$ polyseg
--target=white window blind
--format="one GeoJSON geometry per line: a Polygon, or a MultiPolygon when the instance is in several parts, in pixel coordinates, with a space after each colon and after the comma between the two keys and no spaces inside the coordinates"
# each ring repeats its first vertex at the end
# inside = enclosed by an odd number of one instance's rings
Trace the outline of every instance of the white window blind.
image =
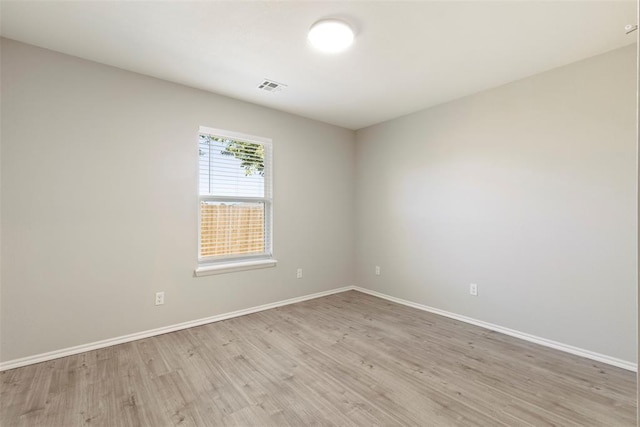
{"type": "Polygon", "coordinates": [[[272,187],[271,182],[272,160],[272,145],[269,139],[239,134],[233,132],[201,127],[199,138],[199,263],[204,264],[255,259],[266,259],[272,256],[271,226],[272,222],[272,187]]]}

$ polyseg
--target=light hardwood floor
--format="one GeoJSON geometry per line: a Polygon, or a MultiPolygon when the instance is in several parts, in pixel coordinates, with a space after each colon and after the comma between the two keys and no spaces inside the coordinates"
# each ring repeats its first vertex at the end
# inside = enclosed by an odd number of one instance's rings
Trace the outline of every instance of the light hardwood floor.
{"type": "Polygon", "coordinates": [[[0,425],[57,426],[95,425],[108,426],[223,425],[256,426],[361,425],[480,426],[629,426],[636,425],[636,374],[523,341],[460,322],[351,291],[259,313],[2,372],[0,425]]]}

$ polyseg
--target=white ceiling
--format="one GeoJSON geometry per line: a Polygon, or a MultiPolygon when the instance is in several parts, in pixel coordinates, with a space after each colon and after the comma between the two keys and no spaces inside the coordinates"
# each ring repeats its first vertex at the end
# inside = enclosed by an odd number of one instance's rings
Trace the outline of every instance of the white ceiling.
{"type": "Polygon", "coordinates": [[[624,25],[636,23],[636,1],[429,1],[415,2],[341,1],[190,2],[84,1],[4,1],[0,3],[2,36],[110,65],[282,110],[352,129],[357,129],[608,51],[635,42],[637,33],[625,36],[624,25]],[[356,27],[356,41],[345,53],[329,55],[317,52],[307,43],[306,32],[317,19],[338,16],[356,27]],[[256,89],[263,77],[289,85],[283,92],[269,93],[256,89]]]}

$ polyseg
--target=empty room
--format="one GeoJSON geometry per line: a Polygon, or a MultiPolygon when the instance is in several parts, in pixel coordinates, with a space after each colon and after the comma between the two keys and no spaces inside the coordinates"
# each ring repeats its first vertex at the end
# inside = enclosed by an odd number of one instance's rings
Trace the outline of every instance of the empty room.
{"type": "Polygon", "coordinates": [[[1,1],[0,9],[0,426],[637,426],[638,285],[638,2],[632,1],[1,1]]]}

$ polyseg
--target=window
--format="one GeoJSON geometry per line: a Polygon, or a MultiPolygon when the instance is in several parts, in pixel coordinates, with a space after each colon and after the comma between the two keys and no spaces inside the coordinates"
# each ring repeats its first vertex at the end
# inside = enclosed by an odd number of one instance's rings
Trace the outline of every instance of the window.
{"type": "Polygon", "coordinates": [[[272,259],[272,145],[269,139],[220,130],[201,127],[199,137],[199,212],[198,235],[199,265],[196,271],[197,275],[212,274],[237,270],[274,266],[276,261],[272,259]]]}

